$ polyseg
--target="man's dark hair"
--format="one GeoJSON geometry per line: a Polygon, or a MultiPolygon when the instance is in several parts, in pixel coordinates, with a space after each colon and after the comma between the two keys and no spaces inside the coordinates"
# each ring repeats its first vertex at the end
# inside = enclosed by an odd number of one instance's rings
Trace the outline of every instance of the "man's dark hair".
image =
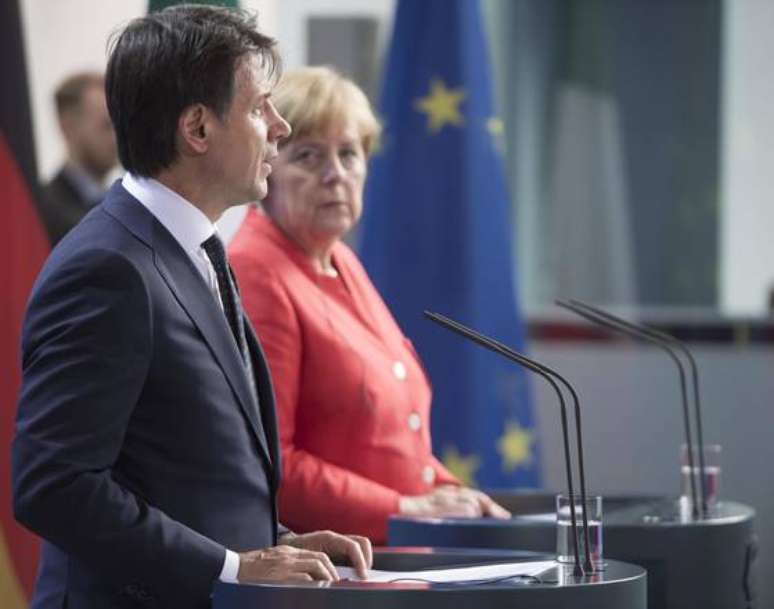
{"type": "Polygon", "coordinates": [[[61,116],[62,114],[79,108],[85,91],[92,86],[104,87],[104,78],[102,74],[95,72],[79,72],[68,77],[60,83],[55,92],[54,96],[57,112],[61,116]]]}
{"type": "Polygon", "coordinates": [[[250,54],[257,55],[268,78],[278,77],[281,62],[275,48],[275,40],[256,31],[256,16],[243,10],[201,5],[178,5],[134,20],[113,40],[105,80],[108,109],[116,132],[119,157],[124,168],[139,176],[151,177],[172,164],[177,159],[176,136],[178,119],[185,108],[198,103],[211,108],[221,120],[227,113],[234,94],[236,70],[241,59],[250,54]]]}

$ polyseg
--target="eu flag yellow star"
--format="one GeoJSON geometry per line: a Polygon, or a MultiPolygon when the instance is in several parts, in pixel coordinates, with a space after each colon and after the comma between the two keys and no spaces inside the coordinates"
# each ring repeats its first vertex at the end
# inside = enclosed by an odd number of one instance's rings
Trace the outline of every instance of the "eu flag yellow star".
{"type": "Polygon", "coordinates": [[[486,129],[490,135],[496,149],[501,155],[505,155],[505,145],[503,137],[505,130],[503,120],[496,116],[491,116],[486,122],[486,129]]]}
{"type": "Polygon", "coordinates": [[[533,441],[530,431],[523,429],[517,422],[511,421],[507,421],[504,433],[498,441],[497,448],[501,456],[503,469],[507,472],[512,472],[521,465],[529,464],[532,459],[531,448],[533,441]]]}
{"type": "Polygon", "coordinates": [[[454,446],[445,448],[442,461],[445,466],[454,476],[458,478],[463,485],[471,487],[475,486],[475,472],[480,466],[480,458],[474,455],[462,456],[454,446]]]}
{"type": "Polygon", "coordinates": [[[459,106],[465,96],[463,89],[448,89],[441,79],[436,78],[431,81],[430,92],[426,97],[419,98],[415,102],[415,108],[427,115],[428,119],[428,128],[431,133],[437,133],[446,125],[462,126],[463,120],[459,106]]]}
{"type": "Polygon", "coordinates": [[[494,137],[501,137],[504,133],[504,123],[502,119],[496,116],[492,116],[487,120],[486,125],[487,131],[494,137]]]}

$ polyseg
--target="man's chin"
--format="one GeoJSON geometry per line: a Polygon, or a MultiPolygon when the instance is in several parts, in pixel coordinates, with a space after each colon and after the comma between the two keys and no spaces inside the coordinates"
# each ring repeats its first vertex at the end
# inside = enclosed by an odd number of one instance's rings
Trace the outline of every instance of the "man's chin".
{"type": "Polygon", "coordinates": [[[257,182],[253,190],[253,197],[250,202],[257,201],[264,199],[267,195],[268,191],[268,181],[264,179],[257,182]]]}

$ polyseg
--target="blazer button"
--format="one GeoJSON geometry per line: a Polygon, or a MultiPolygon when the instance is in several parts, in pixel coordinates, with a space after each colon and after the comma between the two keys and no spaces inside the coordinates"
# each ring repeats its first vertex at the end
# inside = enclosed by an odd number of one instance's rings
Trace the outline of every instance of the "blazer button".
{"type": "Polygon", "coordinates": [[[419,414],[413,411],[408,418],[408,425],[409,429],[415,432],[420,430],[421,426],[421,418],[419,414]]]}
{"type": "Polygon", "coordinates": [[[399,380],[402,381],[406,379],[407,373],[405,366],[401,361],[395,361],[392,368],[394,376],[399,380]]]}
{"type": "Polygon", "coordinates": [[[435,479],[435,472],[433,468],[428,465],[423,468],[422,473],[422,478],[425,483],[429,485],[432,485],[435,479]]]}

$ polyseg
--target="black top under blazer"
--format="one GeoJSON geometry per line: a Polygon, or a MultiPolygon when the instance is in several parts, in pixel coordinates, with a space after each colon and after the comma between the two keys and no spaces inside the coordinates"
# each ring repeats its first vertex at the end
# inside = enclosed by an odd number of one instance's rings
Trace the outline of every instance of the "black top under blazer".
{"type": "Polygon", "coordinates": [[[256,404],[245,369],[223,312],[187,254],[152,214],[117,182],[99,205],[53,250],[34,286],[23,327],[22,346],[23,380],[12,452],[14,508],[19,521],[46,540],[33,606],[75,609],[120,607],[207,608],[211,587],[222,569],[226,547],[239,552],[274,545],[277,539],[276,498],[280,469],[273,395],[267,363],[249,323],[245,327],[260,404],[256,404]]]}

